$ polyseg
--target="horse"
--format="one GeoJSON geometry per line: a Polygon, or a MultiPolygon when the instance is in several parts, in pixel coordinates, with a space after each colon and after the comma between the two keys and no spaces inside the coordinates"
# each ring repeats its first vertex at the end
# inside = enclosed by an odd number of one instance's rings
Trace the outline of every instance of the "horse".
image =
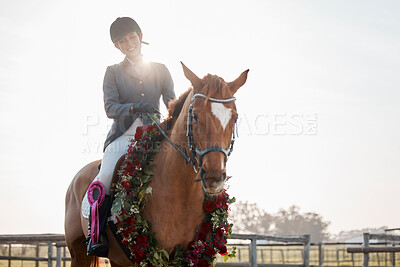
{"type": "MultiPolygon", "coordinates": [[[[231,82],[226,82],[221,78],[215,75],[208,74],[201,79],[182,63],[184,75],[190,81],[192,86],[177,99],[170,102],[168,110],[168,118],[160,125],[166,132],[167,137],[161,143],[160,150],[154,157],[153,177],[151,183],[153,193],[148,198],[143,215],[150,223],[152,231],[155,232],[160,247],[166,250],[171,256],[177,244],[181,244],[182,248],[186,248],[195,235],[204,218],[203,202],[206,194],[214,195],[221,193],[228,176],[226,174],[226,162],[230,146],[232,150],[235,124],[238,117],[234,95],[247,79],[248,70],[244,71],[238,78],[231,82]],[[192,151],[192,156],[188,155],[182,151],[192,151]]],[[[90,163],[85,166],[75,175],[66,193],[65,212],[65,233],[66,243],[71,255],[71,267],[99,266],[99,258],[95,256],[87,256],[85,242],[88,230],[88,220],[82,216],[81,211],[82,200],[89,186],[98,173],[99,160],[90,163]]],[[[133,265],[129,258],[125,255],[107,225],[106,232],[109,238],[110,246],[108,257],[112,267],[133,265]]]]}

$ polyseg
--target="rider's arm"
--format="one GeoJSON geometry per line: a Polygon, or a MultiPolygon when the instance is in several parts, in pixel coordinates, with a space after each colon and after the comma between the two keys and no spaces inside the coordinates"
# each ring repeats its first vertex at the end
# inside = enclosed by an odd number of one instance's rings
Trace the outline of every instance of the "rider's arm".
{"type": "Polygon", "coordinates": [[[118,119],[122,116],[128,115],[131,107],[133,103],[127,103],[123,104],[119,103],[119,94],[114,71],[114,68],[108,67],[106,71],[103,84],[104,100],[104,104],[106,113],[108,118],[114,119],[118,119]]]}
{"type": "Polygon", "coordinates": [[[163,101],[166,107],[168,107],[168,102],[173,99],[175,99],[175,97],[174,84],[171,76],[169,71],[166,66],[162,64],[163,72],[162,71],[163,80],[163,84],[162,93],[163,101]]]}

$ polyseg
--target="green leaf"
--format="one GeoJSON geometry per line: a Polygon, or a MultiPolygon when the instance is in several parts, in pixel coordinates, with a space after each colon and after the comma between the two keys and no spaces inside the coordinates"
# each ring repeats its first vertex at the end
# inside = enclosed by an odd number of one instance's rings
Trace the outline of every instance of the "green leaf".
{"type": "Polygon", "coordinates": [[[167,251],[163,249],[161,251],[168,260],[169,260],[169,255],[167,251]]]}
{"type": "Polygon", "coordinates": [[[120,211],[121,211],[122,207],[122,199],[115,199],[112,205],[111,211],[112,213],[116,213],[120,211]]]}
{"type": "Polygon", "coordinates": [[[152,194],[152,187],[148,187],[145,192],[147,193],[145,194],[152,194]]]}
{"type": "Polygon", "coordinates": [[[147,183],[149,181],[150,175],[144,175],[141,180],[142,180],[143,183],[147,183]]]}
{"type": "Polygon", "coordinates": [[[121,191],[115,194],[115,198],[117,198],[124,199],[126,196],[126,192],[121,191]]]}
{"type": "Polygon", "coordinates": [[[146,174],[150,176],[154,175],[153,174],[153,171],[149,169],[147,169],[143,172],[146,174]]]}

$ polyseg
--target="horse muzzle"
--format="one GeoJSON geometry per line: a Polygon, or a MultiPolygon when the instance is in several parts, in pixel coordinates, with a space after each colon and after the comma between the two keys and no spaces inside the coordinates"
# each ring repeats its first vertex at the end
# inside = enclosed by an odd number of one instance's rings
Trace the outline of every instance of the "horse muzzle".
{"type": "Polygon", "coordinates": [[[202,168],[200,171],[200,175],[202,183],[203,190],[204,190],[206,194],[215,195],[213,194],[218,194],[222,193],[227,176],[225,171],[221,172],[215,171],[207,171],[202,168]]]}

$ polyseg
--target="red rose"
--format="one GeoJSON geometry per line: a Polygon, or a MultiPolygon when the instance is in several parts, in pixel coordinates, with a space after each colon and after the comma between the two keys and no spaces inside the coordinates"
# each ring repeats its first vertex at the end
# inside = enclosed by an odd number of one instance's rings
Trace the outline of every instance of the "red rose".
{"type": "Polygon", "coordinates": [[[136,141],[140,140],[141,137],[143,133],[143,128],[139,126],[140,127],[137,127],[135,135],[135,139],[136,141]]]}
{"type": "Polygon", "coordinates": [[[188,250],[192,249],[195,243],[195,241],[191,241],[190,243],[189,241],[187,248],[188,250]]]}
{"type": "Polygon", "coordinates": [[[213,258],[215,256],[215,252],[214,248],[210,247],[208,247],[205,252],[208,257],[213,258]]]}
{"type": "Polygon", "coordinates": [[[148,239],[147,240],[147,236],[143,235],[139,235],[137,239],[137,241],[139,244],[143,244],[147,243],[148,239]]]}
{"type": "Polygon", "coordinates": [[[210,200],[206,202],[204,208],[206,212],[210,212],[209,213],[214,211],[217,207],[217,205],[215,201],[210,200]]]}
{"type": "Polygon", "coordinates": [[[131,184],[129,182],[125,181],[124,181],[121,183],[123,187],[127,188],[131,188],[131,184]]]}
{"type": "Polygon", "coordinates": [[[210,265],[207,260],[203,259],[201,259],[199,263],[199,267],[209,267],[210,265]]]}
{"type": "Polygon", "coordinates": [[[206,237],[204,233],[200,232],[198,235],[198,239],[201,240],[205,240],[206,237]]]}
{"type": "Polygon", "coordinates": [[[218,228],[216,232],[217,234],[217,236],[222,237],[225,232],[223,228],[218,228]]]}
{"type": "Polygon", "coordinates": [[[132,232],[132,230],[128,229],[129,230],[124,230],[123,232],[123,236],[126,238],[130,237],[129,236],[132,232]]]}
{"type": "Polygon", "coordinates": [[[120,242],[124,245],[128,245],[128,241],[124,239],[125,240],[123,240],[120,242]]]}
{"type": "Polygon", "coordinates": [[[140,163],[141,164],[139,160],[137,160],[133,162],[132,165],[134,167],[140,167],[140,163]]]}
{"type": "Polygon", "coordinates": [[[225,246],[221,246],[219,249],[219,254],[222,255],[226,255],[227,253],[227,247],[225,246]]]}
{"type": "Polygon", "coordinates": [[[202,225],[202,227],[201,232],[205,234],[211,233],[211,227],[212,227],[211,223],[207,222],[204,222],[202,225]]]}
{"type": "Polygon", "coordinates": [[[127,220],[127,224],[131,226],[135,224],[135,219],[132,217],[128,217],[127,220]]]}
{"type": "Polygon", "coordinates": [[[146,132],[147,130],[147,133],[149,133],[153,131],[155,128],[156,130],[156,126],[151,125],[147,128],[146,132]]]}

